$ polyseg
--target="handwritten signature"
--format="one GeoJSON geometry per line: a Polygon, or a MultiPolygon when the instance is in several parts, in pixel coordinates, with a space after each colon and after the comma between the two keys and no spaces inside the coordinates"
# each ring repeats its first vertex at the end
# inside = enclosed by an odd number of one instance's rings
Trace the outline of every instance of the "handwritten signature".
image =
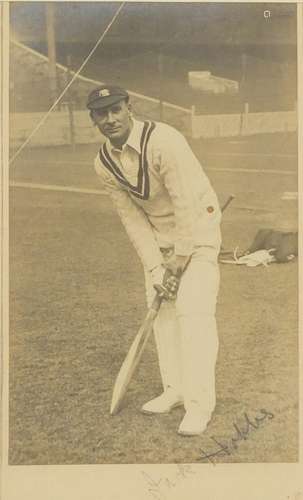
{"type": "Polygon", "coordinates": [[[206,460],[215,465],[216,461],[216,457],[227,455],[230,456],[238,447],[239,442],[247,440],[251,432],[258,430],[263,425],[274,418],[274,414],[264,409],[260,409],[260,415],[252,418],[245,412],[241,418],[241,423],[233,423],[234,433],[231,438],[226,441],[220,440],[214,436],[209,437],[214,444],[215,442],[216,448],[210,452],[201,449],[201,456],[198,460],[206,460]]]}
{"type": "Polygon", "coordinates": [[[157,500],[164,500],[168,491],[177,486],[180,481],[185,479],[191,475],[196,473],[189,464],[177,464],[177,471],[172,479],[165,477],[161,477],[157,479],[152,478],[151,476],[144,471],[141,472],[149,487],[148,490],[151,495],[157,500]]]}

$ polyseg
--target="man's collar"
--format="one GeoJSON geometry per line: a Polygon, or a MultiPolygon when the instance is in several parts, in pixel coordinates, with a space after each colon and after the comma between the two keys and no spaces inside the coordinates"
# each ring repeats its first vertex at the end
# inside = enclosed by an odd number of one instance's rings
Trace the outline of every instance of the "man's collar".
{"type": "MultiPolygon", "coordinates": [[[[133,125],[132,129],[128,138],[122,148],[123,150],[126,145],[132,148],[140,155],[141,151],[140,143],[143,130],[144,124],[143,122],[133,119],[132,118],[133,125]]],[[[111,144],[109,140],[107,141],[110,146],[110,149],[113,150],[117,149],[116,147],[111,144]]]]}
{"type": "Polygon", "coordinates": [[[130,134],[126,142],[126,144],[136,150],[139,155],[141,151],[140,143],[144,125],[144,123],[140,121],[133,119],[133,126],[130,134]]]}

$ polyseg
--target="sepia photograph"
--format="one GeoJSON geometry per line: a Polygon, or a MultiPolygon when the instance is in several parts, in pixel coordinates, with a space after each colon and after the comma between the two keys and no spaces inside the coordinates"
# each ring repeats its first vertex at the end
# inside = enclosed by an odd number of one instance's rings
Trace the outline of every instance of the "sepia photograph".
{"type": "MultiPolygon", "coordinates": [[[[177,464],[174,474],[164,480],[142,468],[140,476],[150,499],[165,500],[182,479],[194,477],[196,468],[224,464],[295,464],[299,463],[298,132],[298,53],[297,3],[143,2],[13,2],[9,2],[9,275],[8,466],[156,464],[177,464]]],[[[103,500],[124,497],[100,495],[103,500]]]]}

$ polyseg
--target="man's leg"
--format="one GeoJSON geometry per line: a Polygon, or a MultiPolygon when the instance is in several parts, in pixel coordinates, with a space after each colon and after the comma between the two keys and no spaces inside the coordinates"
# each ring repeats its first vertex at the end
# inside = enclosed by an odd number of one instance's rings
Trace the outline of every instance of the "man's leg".
{"type": "Polygon", "coordinates": [[[164,391],[169,387],[173,389],[176,394],[181,395],[181,377],[180,368],[181,364],[180,341],[180,336],[179,325],[176,317],[175,304],[171,302],[163,302],[160,310],[154,324],[154,333],[158,355],[160,370],[164,391]]]}
{"type": "Polygon", "coordinates": [[[215,379],[215,370],[218,348],[218,340],[215,314],[217,297],[219,286],[219,270],[215,251],[202,248],[193,255],[190,263],[181,280],[180,286],[176,303],[177,316],[179,321],[182,365],[182,390],[186,412],[183,424],[178,431],[184,430],[184,434],[197,434],[203,431],[210,418],[216,402],[215,379]]]}
{"type": "MultiPolygon", "coordinates": [[[[159,365],[164,394],[148,403],[141,409],[147,413],[165,413],[175,406],[179,405],[182,401],[181,374],[180,369],[181,365],[180,348],[180,334],[179,325],[176,316],[175,302],[164,301],[163,302],[154,323],[154,333],[157,350],[159,365]]],[[[148,306],[151,305],[155,292],[149,280],[148,272],[146,275],[146,291],[148,306]]]]}

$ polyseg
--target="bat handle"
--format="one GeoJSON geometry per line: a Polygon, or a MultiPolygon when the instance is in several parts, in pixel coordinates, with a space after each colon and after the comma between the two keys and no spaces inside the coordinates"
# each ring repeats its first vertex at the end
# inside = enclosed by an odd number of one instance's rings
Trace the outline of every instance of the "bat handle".
{"type": "Polygon", "coordinates": [[[221,208],[221,212],[225,212],[224,211],[235,197],[234,195],[230,195],[228,199],[226,201],[221,208]]]}
{"type": "Polygon", "coordinates": [[[163,296],[160,296],[157,292],[150,308],[152,310],[156,313],[159,311],[161,305],[163,300],[163,296]]]}

